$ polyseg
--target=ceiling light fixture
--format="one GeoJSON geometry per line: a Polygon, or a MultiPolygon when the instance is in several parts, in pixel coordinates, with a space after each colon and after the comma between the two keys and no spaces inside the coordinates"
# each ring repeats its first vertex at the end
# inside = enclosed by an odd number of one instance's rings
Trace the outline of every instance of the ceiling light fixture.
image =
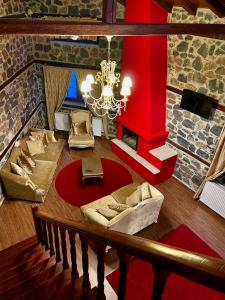
{"type": "Polygon", "coordinates": [[[120,94],[123,97],[120,99],[116,99],[114,95],[114,88],[119,86],[120,80],[120,73],[115,73],[116,65],[117,65],[116,61],[111,61],[110,56],[111,44],[111,40],[114,36],[107,36],[108,46],[108,60],[103,60],[100,64],[101,68],[101,72],[97,72],[95,79],[92,74],[88,74],[85,81],[82,82],[81,87],[81,91],[83,95],[85,102],[92,107],[96,114],[101,117],[107,115],[110,119],[114,119],[116,116],[121,115],[122,108],[125,112],[128,97],[131,93],[132,81],[128,76],[123,79],[120,94]],[[95,98],[91,93],[93,84],[101,84],[101,95],[99,98],[95,98]]]}

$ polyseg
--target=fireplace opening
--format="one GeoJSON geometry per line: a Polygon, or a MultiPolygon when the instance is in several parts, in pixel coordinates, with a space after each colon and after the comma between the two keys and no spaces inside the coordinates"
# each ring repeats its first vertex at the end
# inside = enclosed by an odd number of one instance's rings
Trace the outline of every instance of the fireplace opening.
{"type": "Polygon", "coordinates": [[[138,135],[133,132],[125,127],[123,127],[122,141],[128,145],[129,146],[136,151],[137,150],[138,140],[138,135]]]}

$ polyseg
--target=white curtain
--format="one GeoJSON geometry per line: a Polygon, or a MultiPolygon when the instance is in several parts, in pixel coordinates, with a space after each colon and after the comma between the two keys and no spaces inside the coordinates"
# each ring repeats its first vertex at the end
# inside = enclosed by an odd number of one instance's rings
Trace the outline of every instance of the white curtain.
{"type": "MultiPolygon", "coordinates": [[[[92,74],[94,78],[95,76],[98,71],[96,70],[87,69],[75,68],[75,73],[77,78],[79,89],[80,89],[82,81],[84,81],[85,80],[87,75],[90,74],[92,74]]],[[[107,139],[109,138],[108,131],[108,121],[107,116],[103,116],[105,117],[102,117],[102,121],[104,134],[107,139]]],[[[92,93],[95,98],[99,97],[101,93],[101,88],[99,84],[95,85],[93,85],[93,89],[92,93]]],[[[88,107],[93,114],[98,117],[98,116],[94,110],[92,109],[91,105],[89,105],[87,104],[88,107]]],[[[100,109],[97,113],[101,113],[100,109]]]]}
{"type": "Polygon", "coordinates": [[[47,109],[48,121],[50,130],[54,130],[55,128],[55,118],[54,114],[59,108],[63,102],[64,101],[68,86],[71,74],[72,69],[66,68],[57,67],[49,66],[44,66],[43,68],[44,74],[45,90],[47,109]]]}

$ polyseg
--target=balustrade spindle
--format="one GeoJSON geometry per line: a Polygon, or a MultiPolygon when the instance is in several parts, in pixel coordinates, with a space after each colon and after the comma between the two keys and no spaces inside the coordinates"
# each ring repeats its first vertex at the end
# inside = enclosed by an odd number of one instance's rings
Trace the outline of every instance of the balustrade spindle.
{"type": "Polygon", "coordinates": [[[42,220],[41,219],[42,229],[44,242],[45,250],[48,250],[49,248],[49,244],[47,231],[46,226],[46,221],[42,220]]]}
{"type": "Polygon", "coordinates": [[[54,237],[54,242],[56,254],[56,262],[60,262],[61,260],[60,250],[59,241],[58,231],[58,227],[57,225],[53,225],[54,237]]]}
{"type": "Polygon", "coordinates": [[[63,264],[63,268],[64,270],[68,268],[69,268],[68,260],[67,256],[67,252],[66,237],[66,230],[64,228],[60,228],[61,240],[62,248],[63,264]]]}
{"type": "Polygon", "coordinates": [[[82,286],[83,297],[88,294],[89,291],[91,286],[90,284],[89,275],[89,269],[88,252],[88,246],[87,242],[86,242],[84,237],[80,235],[81,244],[82,256],[83,275],[83,279],[82,286]]]}
{"type": "Polygon", "coordinates": [[[161,300],[162,298],[163,293],[166,283],[167,278],[169,274],[168,272],[162,269],[162,268],[155,265],[153,265],[154,279],[153,288],[152,297],[151,295],[151,300],[161,300]]]}
{"type": "Polygon", "coordinates": [[[101,300],[105,300],[104,287],[105,271],[105,267],[104,262],[106,245],[98,242],[94,244],[96,244],[97,252],[98,265],[97,266],[97,274],[98,284],[97,295],[97,299],[101,300]]]}
{"type": "Polygon", "coordinates": [[[75,279],[79,278],[79,273],[78,273],[76,260],[77,258],[76,253],[75,238],[76,234],[73,232],[69,231],[70,245],[71,258],[72,266],[72,280],[77,280],[75,279]]]}
{"type": "Polygon", "coordinates": [[[47,223],[47,228],[49,240],[50,250],[50,256],[53,256],[55,254],[53,242],[52,226],[51,223],[47,223]]]}
{"type": "Polygon", "coordinates": [[[125,253],[119,250],[118,253],[119,258],[120,262],[119,270],[120,272],[119,280],[118,285],[118,300],[122,300],[125,299],[126,289],[126,277],[127,273],[128,257],[125,253]]]}
{"type": "Polygon", "coordinates": [[[40,245],[44,245],[44,240],[43,236],[42,227],[41,220],[38,218],[34,216],[34,222],[37,235],[38,239],[38,242],[42,244],[40,245]]]}

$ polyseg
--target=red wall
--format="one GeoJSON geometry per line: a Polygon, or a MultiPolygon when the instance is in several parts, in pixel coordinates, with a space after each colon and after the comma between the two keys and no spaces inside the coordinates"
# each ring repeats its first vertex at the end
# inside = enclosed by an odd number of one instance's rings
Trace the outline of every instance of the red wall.
{"type": "MultiPolygon", "coordinates": [[[[124,37],[122,68],[122,77],[129,75],[132,79],[133,85],[126,112],[116,119],[118,122],[136,133],[149,142],[158,138],[157,144],[164,144],[166,135],[165,123],[166,117],[166,91],[167,69],[167,42],[166,37],[158,36],[144,36],[140,37],[124,37]]],[[[159,6],[150,0],[126,0],[126,8],[125,19],[130,22],[151,23],[155,22],[162,23],[167,23],[167,13],[159,6]]]]}

